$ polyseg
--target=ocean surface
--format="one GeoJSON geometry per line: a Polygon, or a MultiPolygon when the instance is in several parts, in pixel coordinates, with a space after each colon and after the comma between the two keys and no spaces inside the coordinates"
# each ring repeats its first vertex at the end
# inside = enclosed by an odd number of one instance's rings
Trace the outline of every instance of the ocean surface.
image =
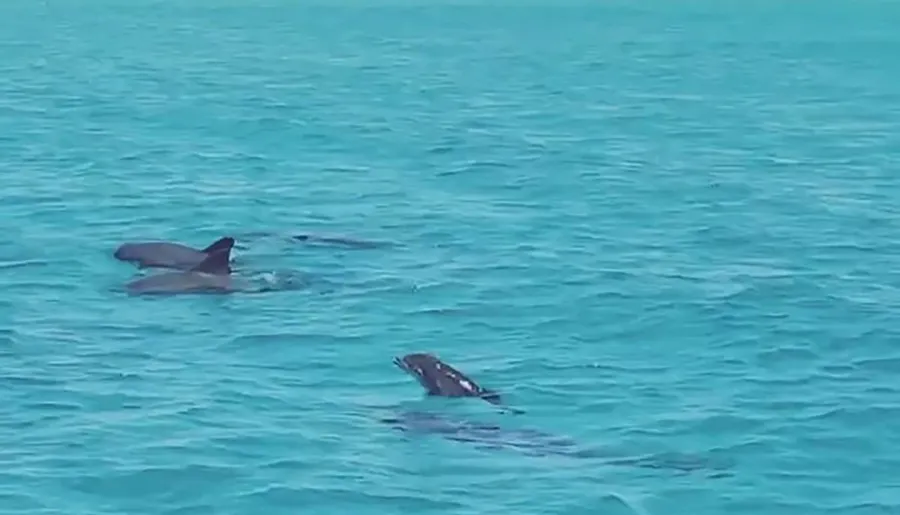
{"type": "Polygon", "coordinates": [[[738,1],[318,2],[283,0],[4,0],[0,10],[0,514],[623,515],[876,515],[900,513],[900,5],[894,1],[738,1]],[[275,285],[265,291],[212,295],[132,296],[124,284],[149,273],[111,257],[123,242],[165,239],[202,248],[223,235],[236,236],[235,274],[275,285]],[[478,400],[426,398],[416,381],[392,364],[392,357],[415,352],[431,352],[503,395],[521,414],[504,413],[478,400]],[[428,416],[490,430],[487,443],[421,428],[428,416]],[[380,243],[369,249],[291,240],[297,234],[333,235],[380,243]],[[555,452],[554,438],[590,452],[555,452]]]}

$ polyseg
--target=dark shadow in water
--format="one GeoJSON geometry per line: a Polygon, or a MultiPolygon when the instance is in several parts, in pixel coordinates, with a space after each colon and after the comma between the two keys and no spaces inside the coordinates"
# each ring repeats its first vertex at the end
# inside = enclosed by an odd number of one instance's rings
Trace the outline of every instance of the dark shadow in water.
{"type": "Polygon", "coordinates": [[[624,466],[666,470],[682,474],[689,473],[702,473],[714,478],[731,476],[732,462],[703,456],[678,453],[665,453],[626,457],[602,449],[583,447],[571,438],[549,434],[538,430],[506,428],[496,424],[482,423],[451,417],[434,412],[415,410],[400,410],[378,420],[401,432],[415,436],[435,435],[450,441],[463,443],[484,450],[506,450],[515,451],[530,457],[544,457],[553,456],[577,459],[596,459],[607,465],[624,466]]]}
{"type": "MultiPolygon", "coordinates": [[[[267,238],[278,238],[288,242],[301,243],[309,245],[330,246],[335,246],[352,249],[372,249],[390,247],[395,245],[388,242],[380,242],[342,236],[307,233],[284,234],[267,231],[252,231],[250,232],[240,233],[235,236],[236,240],[241,241],[252,241],[267,238]]],[[[246,246],[242,245],[237,247],[246,250],[246,246]]]]}

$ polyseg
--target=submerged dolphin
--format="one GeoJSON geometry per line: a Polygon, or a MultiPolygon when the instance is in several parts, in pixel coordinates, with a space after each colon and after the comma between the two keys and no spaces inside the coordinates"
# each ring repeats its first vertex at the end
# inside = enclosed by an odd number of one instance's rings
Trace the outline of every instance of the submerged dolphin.
{"type": "Polygon", "coordinates": [[[230,273],[229,261],[231,248],[226,248],[211,254],[201,262],[188,270],[168,272],[142,278],[127,284],[125,289],[132,294],[162,294],[185,293],[227,293],[239,289],[230,273]]]}
{"type": "Polygon", "coordinates": [[[496,425],[454,420],[439,414],[420,411],[404,411],[394,416],[383,418],[379,420],[403,432],[440,435],[448,440],[476,444],[478,448],[497,449],[501,448],[519,450],[531,455],[578,455],[576,444],[572,439],[558,437],[535,430],[505,430],[496,425]]]}
{"type": "Polygon", "coordinates": [[[313,243],[319,242],[329,244],[340,245],[351,248],[366,249],[376,248],[382,245],[378,243],[339,236],[326,236],[310,234],[299,234],[290,236],[291,240],[313,243]]]}
{"type": "MultiPolygon", "coordinates": [[[[114,252],[114,257],[120,260],[135,263],[142,268],[168,268],[180,270],[190,270],[204,261],[212,254],[226,249],[230,252],[236,242],[233,237],[223,237],[201,250],[197,250],[182,244],[169,242],[159,242],[155,241],[123,244],[114,252]]],[[[226,264],[229,274],[231,270],[230,265],[226,264]]]]}
{"type": "Polygon", "coordinates": [[[341,246],[346,248],[359,249],[372,249],[387,246],[388,243],[363,240],[341,236],[330,236],[319,234],[304,233],[298,234],[281,234],[269,231],[254,231],[238,235],[240,239],[250,239],[274,237],[282,238],[291,241],[302,242],[312,244],[324,244],[341,246]]]}
{"type": "Polygon", "coordinates": [[[395,429],[405,433],[415,434],[436,435],[448,440],[472,445],[476,448],[484,450],[508,450],[517,451],[529,457],[545,457],[552,456],[579,459],[597,459],[608,465],[626,466],[657,469],[668,469],[683,473],[705,471],[712,477],[725,477],[730,475],[731,460],[716,460],[712,458],[678,453],[664,453],[639,456],[626,456],[601,449],[582,447],[570,438],[557,436],[531,429],[505,429],[496,425],[456,420],[437,414],[418,411],[406,411],[379,420],[383,423],[388,424],[395,429]]]}
{"type": "MultiPolygon", "coordinates": [[[[445,363],[435,356],[427,353],[412,353],[393,360],[394,364],[416,378],[429,396],[456,397],[476,397],[492,404],[502,406],[503,402],[499,393],[493,390],[483,388],[457,369],[445,363]]],[[[521,413],[520,410],[506,407],[511,411],[521,413]]]]}

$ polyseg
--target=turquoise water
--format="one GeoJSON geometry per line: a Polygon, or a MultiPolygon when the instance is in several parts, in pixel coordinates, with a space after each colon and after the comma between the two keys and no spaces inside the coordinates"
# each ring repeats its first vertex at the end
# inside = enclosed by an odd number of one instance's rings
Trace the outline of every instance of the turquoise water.
{"type": "Polygon", "coordinates": [[[9,0],[0,3],[0,481],[1,514],[520,514],[883,514],[900,512],[900,352],[898,348],[900,196],[900,4],[893,2],[615,2],[482,5],[456,3],[316,5],[286,0],[115,1],[9,0]],[[239,240],[235,273],[303,277],[303,287],[265,293],[213,296],[129,297],[120,287],[142,273],[110,255],[125,240],[171,239],[202,247],[222,234],[272,233],[239,240]],[[659,467],[613,465],[609,461],[484,448],[434,435],[398,432],[380,418],[421,410],[458,420],[556,435],[621,458],[653,457],[659,467]],[[392,356],[431,351],[507,397],[524,415],[502,415],[484,403],[425,399],[418,384],[391,364],[392,356]],[[278,236],[323,232],[392,244],[373,250],[302,244],[278,236]],[[669,466],[679,457],[700,464],[691,471],[669,466]]]}

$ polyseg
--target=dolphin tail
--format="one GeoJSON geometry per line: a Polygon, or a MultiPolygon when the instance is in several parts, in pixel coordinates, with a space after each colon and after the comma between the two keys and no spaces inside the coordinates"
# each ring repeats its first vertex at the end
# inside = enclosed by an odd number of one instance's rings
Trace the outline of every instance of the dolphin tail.
{"type": "Polygon", "coordinates": [[[223,237],[211,244],[209,246],[202,250],[202,252],[210,254],[227,249],[230,250],[234,246],[235,242],[234,238],[230,237],[223,237]]]}
{"type": "Polygon", "coordinates": [[[218,275],[228,275],[231,273],[230,262],[230,248],[226,248],[209,254],[204,260],[191,269],[192,272],[199,272],[218,275]]]}

